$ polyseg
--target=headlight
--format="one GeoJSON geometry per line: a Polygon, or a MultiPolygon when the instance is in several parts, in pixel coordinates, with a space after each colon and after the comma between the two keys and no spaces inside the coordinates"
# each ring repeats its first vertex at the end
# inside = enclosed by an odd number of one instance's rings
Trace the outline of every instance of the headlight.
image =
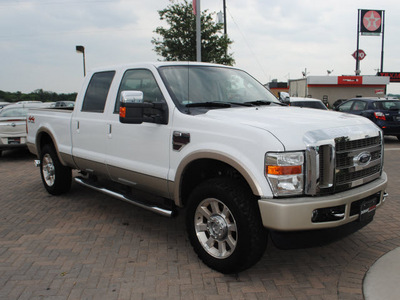
{"type": "Polygon", "coordinates": [[[281,153],[267,153],[265,161],[266,166],[265,167],[266,177],[272,188],[274,196],[282,196],[299,195],[303,194],[304,186],[304,152],[283,152],[281,153]]]}

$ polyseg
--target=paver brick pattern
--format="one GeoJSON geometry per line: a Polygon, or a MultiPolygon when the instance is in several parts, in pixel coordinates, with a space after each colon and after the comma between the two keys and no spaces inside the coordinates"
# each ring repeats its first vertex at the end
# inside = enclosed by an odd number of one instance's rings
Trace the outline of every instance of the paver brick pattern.
{"type": "Polygon", "coordinates": [[[398,175],[400,146],[396,139],[385,139],[387,145],[385,153],[385,169],[390,177],[388,192],[390,196],[387,202],[377,213],[373,221],[363,226],[359,231],[352,233],[354,228],[361,227],[359,223],[333,230],[293,233],[274,233],[270,235],[268,249],[259,263],[249,270],[233,275],[224,275],[214,271],[202,264],[193,251],[186,236],[183,213],[172,219],[165,218],[73,183],[71,191],[63,196],[50,196],[42,185],[38,168],[33,167],[34,157],[25,151],[4,152],[0,164],[0,299],[206,299],[363,299],[362,288],[363,277],[373,263],[381,256],[400,245],[400,218],[399,193],[400,179],[398,175]]]}

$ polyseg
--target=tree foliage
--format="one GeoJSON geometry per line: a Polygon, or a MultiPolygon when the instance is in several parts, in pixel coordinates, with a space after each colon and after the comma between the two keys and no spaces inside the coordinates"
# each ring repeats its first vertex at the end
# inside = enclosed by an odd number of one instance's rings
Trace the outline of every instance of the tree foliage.
{"type": "Polygon", "coordinates": [[[47,91],[43,91],[43,89],[38,89],[30,93],[12,92],[7,92],[0,90],[0,101],[4,101],[14,103],[12,102],[25,101],[40,101],[45,102],[68,101],[74,101],[78,93],[74,93],[64,94],[65,93],[58,94],[54,92],[47,91]]]}
{"type": "MultiPolygon", "coordinates": [[[[161,36],[161,38],[153,38],[151,42],[154,44],[154,51],[161,56],[167,61],[196,61],[196,17],[192,11],[192,4],[186,0],[182,3],[177,3],[173,0],[170,0],[171,4],[162,10],[158,11],[161,20],[165,20],[168,24],[170,28],[158,27],[153,31],[161,36]]],[[[232,53],[228,53],[228,48],[233,42],[226,36],[222,34],[223,24],[213,22],[213,14],[209,14],[207,10],[201,12],[201,58],[203,62],[220,63],[220,64],[233,65],[234,61],[232,53]]]]}

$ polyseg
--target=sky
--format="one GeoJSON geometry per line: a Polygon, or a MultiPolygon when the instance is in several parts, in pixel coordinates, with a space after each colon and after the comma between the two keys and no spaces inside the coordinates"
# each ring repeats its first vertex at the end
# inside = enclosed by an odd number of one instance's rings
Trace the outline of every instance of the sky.
{"type": "MultiPolygon", "coordinates": [[[[76,44],[85,46],[86,69],[119,64],[163,60],[154,52],[151,38],[158,37],[154,32],[157,26],[167,27],[166,21],[160,21],[158,12],[171,3],[167,0],[0,0],[0,90],[11,92],[20,91],[26,93],[39,89],[60,93],[79,92],[83,78],[83,55],[75,51],[76,44]]],[[[327,70],[333,71],[330,76],[354,75],[356,61],[351,55],[357,48],[357,9],[385,10],[384,58],[383,72],[400,72],[400,0],[323,0],[226,0],[227,14],[227,33],[233,43],[229,50],[236,62],[235,66],[247,71],[264,84],[274,79],[284,82],[302,77],[302,71],[310,76],[327,75],[327,70]]],[[[365,50],[366,56],[360,63],[361,75],[373,75],[380,69],[382,37],[360,36],[360,49],[365,50]]],[[[223,10],[223,0],[201,0],[201,9],[211,13],[223,10]]],[[[387,92],[400,94],[400,83],[390,83],[387,92]]]]}

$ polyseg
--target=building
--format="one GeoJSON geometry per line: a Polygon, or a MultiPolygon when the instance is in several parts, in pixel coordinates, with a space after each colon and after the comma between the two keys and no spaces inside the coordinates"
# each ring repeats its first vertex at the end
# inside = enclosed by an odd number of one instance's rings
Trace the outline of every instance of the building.
{"type": "Polygon", "coordinates": [[[331,108],[336,99],[347,99],[357,97],[381,97],[385,96],[387,84],[389,84],[390,77],[375,76],[371,75],[364,76],[309,76],[301,79],[293,80],[289,80],[289,92],[290,96],[305,97],[311,97],[323,100],[326,105],[327,102],[331,108]]]}
{"type": "Polygon", "coordinates": [[[289,91],[288,83],[286,82],[279,82],[275,79],[272,80],[272,81],[265,85],[277,98],[279,98],[279,94],[280,92],[284,92],[288,93],[289,91]]]}

